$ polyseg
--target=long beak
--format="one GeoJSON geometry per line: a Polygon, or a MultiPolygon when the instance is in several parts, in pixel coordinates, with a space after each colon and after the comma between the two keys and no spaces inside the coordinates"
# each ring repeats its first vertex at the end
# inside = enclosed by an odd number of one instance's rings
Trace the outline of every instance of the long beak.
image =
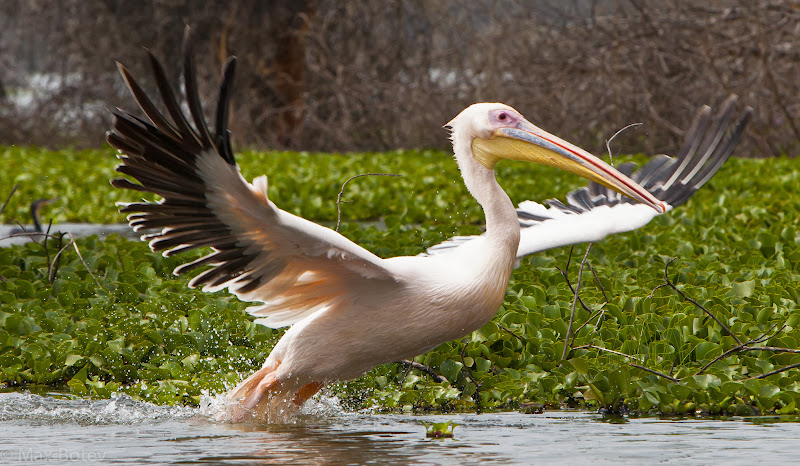
{"type": "Polygon", "coordinates": [[[498,160],[503,159],[531,161],[565,170],[596,182],[649,206],[661,213],[666,212],[666,205],[638,184],[622,173],[588,152],[537,127],[523,118],[514,128],[499,128],[490,139],[475,138],[472,145],[474,156],[485,166],[491,169],[498,160]]]}

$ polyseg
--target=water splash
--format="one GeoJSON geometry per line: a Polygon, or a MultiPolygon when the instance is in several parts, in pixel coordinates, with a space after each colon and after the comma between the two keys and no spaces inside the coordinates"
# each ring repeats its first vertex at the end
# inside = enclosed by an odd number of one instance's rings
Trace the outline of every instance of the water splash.
{"type": "Polygon", "coordinates": [[[336,396],[327,395],[323,394],[319,394],[308,400],[302,407],[300,413],[304,415],[322,417],[338,417],[348,414],[341,405],[341,400],[336,396]]]}
{"type": "MultiPolygon", "coordinates": [[[[272,411],[268,420],[257,412],[237,423],[263,425],[266,421],[270,424],[288,424],[292,425],[315,424],[323,420],[347,415],[338,397],[324,394],[317,394],[306,402],[299,410],[287,401],[277,400],[277,404],[284,404],[289,408],[272,411]]],[[[217,395],[201,395],[200,400],[200,405],[197,411],[199,417],[218,423],[231,423],[234,412],[241,406],[223,394],[217,395]]]]}
{"type": "Polygon", "coordinates": [[[198,409],[184,406],[161,406],[146,402],[137,401],[125,394],[115,394],[109,399],[98,400],[86,399],[74,399],[59,397],[38,395],[27,392],[13,392],[9,393],[0,393],[0,421],[25,421],[29,423],[75,423],[80,425],[137,424],[159,422],[180,419],[190,419],[198,416],[198,409]]]}
{"type": "MultiPolygon", "coordinates": [[[[41,395],[28,392],[8,392],[0,394],[0,422],[13,421],[29,424],[49,424],[69,423],[83,426],[98,425],[124,425],[151,424],[171,421],[194,420],[226,423],[231,421],[223,413],[229,413],[233,402],[226,398],[224,394],[212,395],[206,394],[201,396],[199,407],[175,406],[162,406],[147,402],[138,401],[126,394],[115,394],[109,399],[82,399],[64,395],[41,395]]],[[[338,397],[320,394],[311,399],[298,411],[294,410],[277,423],[281,424],[314,424],[323,420],[347,415],[338,397]]]]}

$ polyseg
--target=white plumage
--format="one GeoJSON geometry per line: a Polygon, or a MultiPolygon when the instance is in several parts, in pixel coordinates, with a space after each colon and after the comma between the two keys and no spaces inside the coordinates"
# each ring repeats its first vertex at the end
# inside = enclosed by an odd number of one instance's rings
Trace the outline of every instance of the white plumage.
{"type": "Polygon", "coordinates": [[[272,327],[290,326],[260,369],[228,394],[236,404],[232,416],[235,421],[251,413],[270,418],[294,405],[300,405],[328,382],[356,378],[378,364],[409,358],[477,329],[492,318],[501,305],[520,245],[520,221],[511,201],[495,179],[494,164],[504,158],[535,161],[572,171],[642,202],[645,208],[662,213],[667,206],[634,181],[586,152],[532,125],[510,106],[486,103],[472,105],[450,122],[454,152],[467,188],[481,205],[486,217],[486,233],[442,254],[381,259],[334,231],[281,210],[267,198],[267,177],[257,177],[251,185],[242,177],[231,152],[227,122],[227,108],[235,61],[230,60],[224,69],[213,134],[206,125],[198,95],[187,31],[185,40],[184,83],[193,125],[188,122],[170,88],[160,64],[150,55],[154,73],[169,119],[159,111],[124,67],[118,67],[149,122],[118,110],[108,141],[122,152],[117,170],[136,179],[141,185],[121,178],[113,181],[114,186],[159,194],[162,201],[124,204],[121,209],[135,229],[158,229],[157,233],[144,236],[154,250],[170,255],[198,247],[210,247],[213,253],[176,269],[175,273],[211,266],[189,282],[210,292],[226,288],[244,300],[260,302],[249,309],[259,323],[272,327]]]}

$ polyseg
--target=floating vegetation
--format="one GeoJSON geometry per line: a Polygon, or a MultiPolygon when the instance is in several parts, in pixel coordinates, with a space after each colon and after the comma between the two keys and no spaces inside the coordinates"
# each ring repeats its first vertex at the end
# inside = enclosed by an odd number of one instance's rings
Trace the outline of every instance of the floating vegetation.
{"type": "Polygon", "coordinates": [[[453,438],[453,429],[460,424],[453,422],[455,421],[439,422],[433,422],[419,421],[426,429],[426,438],[453,438]]]}
{"type": "MultiPolygon", "coordinates": [[[[721,415],[800,415],[800,234],[796,233],[800,214],[800,162],[793,159],[743,160],[732,160],[686,204],[640,230],[594,243],[585,263],[578,301],[573,294],[585,246],[550,251],[525,260],[514,274],[502,308],[491,322],[465,338],[447,343],[406,363],[379,366],[362,378],[326,388],[345,408],[411,412],[517,409],[532,413],[564,406],[601,410],[609,416],[647,413],[674,416],[721,415]],[[574,311],[573,331],[566,325],[574,311]]],[[[172,277],[171,269],[191,258],[166,258],[150,252],[147,245],[112,236],[107,240],[58,238],[0,249],[0,388],[49,387],[83,397],[108,398],[115,394],[160,404],[198,405],[202,396],[219,394],[259,367],[282,332],[255,325],[243,309],[248,306],[225,293],[210,294],[186,288],[187,278],[172,277]]],[[[460,183],[451,155],[433,150],[370,154],[242,153],[247,177],[270,174],[270,197],[284,209],[334,226],[337,218],[336,198],[346,178],[365,172],[395,173],[403,177],[362,177],[348,182],[340,232],[381,256],[413,254],[454,234],[479,234],[483,214],[460,183]]],[[[113,202],[127,200],[107,183],[113,174],[113,151],[48,151],[36,149],[0,148],[5,169],[0,171],[1,203],[16,183],[19,187],[0,216],[4,224],[26,219],[31,200],[60,197],[43,215],[44,224],[52,217],[54,233],[60,221],[114,223],[123,221],[113,202]]],[[[579,179],[527,163],[498,166],[498,178],[515,202],[559,196],[582,183],[579,179]]]]}

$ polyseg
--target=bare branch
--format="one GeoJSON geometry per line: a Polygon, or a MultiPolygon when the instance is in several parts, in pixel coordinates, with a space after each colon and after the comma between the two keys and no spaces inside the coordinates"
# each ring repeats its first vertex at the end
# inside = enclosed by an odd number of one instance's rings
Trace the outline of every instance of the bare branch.
{"type": "Polygon", "coordinates": [[[52,262],[48,268],[48,279],[50,284],[54,283],[58,268],[58,265],[62,254],[74,241],[71,237],[70,240],[66,245],[62,246],[54,257],[52,262]]]}
{"type": "Polygon", "coordinates": [[[12,189],[5,201],[0,209],[0,215],[2,215],[5,209],[11,198],[18,188],[18,184],[15,184],[12,189]]]}
{"type": "Polygon", "coordinates": [[[70,240],[80,260],[86,269],[89,274],[97,285],[99,288],[105,289],[100,283],[92,272],[88,265],[85,261],[74,239],[73,234],[69,233],[70,240]]]}
{"type": "Polygon", "coordinates": [[[741,380],[761,379],[780,373],[796,368],[800,368],[800,363],[795,363],[763,374],[756,376],[748,378],[741,380]]]}
{"type": "Polygon", "coordinates": [[[582,284],[582,274],[590,252],[593,243],[589,243],[579,268],[578,277],[572,305],[571,308],[571,313],[564,344],[561,360],[563,361],[566,357],[569,347],[575,315],[576,306],[580,289],[582,284]]]}
{"type": "Polygon", "coordinates": [[[668,269],[671,263],[678,258],[671,258],[665,265],[665,270],[664,274],[666,285],[674,290],[685,300],[691,303],[703,311],[716,322],[741,346],[744,343],[734,333],[711,312],[695,300],[688,296],[682,291],[672,282],[669,280],[668,273],[668,269]]]}
{"type": "Polygon", "coordinates": [[[441,383],[445,382],[449,383],[448,379],[434,371],[433,369],[426,365],[411,360],[402,360],[396,362],[406,366],[410,369],[415,369],[425,373],[431,376],[432,380],[437,383],[441,383]]]}
{"type": "MultiPolygon", "coordinates": [[[[574,345],[574,341],[577,334],[580,333],[581,329],[591,322],[594,317],[599,316],[597,325],[599,325],[600,320],[604,314],[605,309],[601,307],[602,308],[596,311],[589,316],[586,321],[582,324],[574,331],[572,339],[573,340],[569,343],[574,345]]],[[[602,306],[606,306],[607,302],[602,304],[602,306]]]]}
{"type": "Polygon", "coordinates": [[[784,353],[793,353],[800,354],[800,349],[796,349],[776,347],[767,346],[761,347],[756,347],[746,346],[742,348],[742,350],[751,351],[768,351],[784,353]]]}
{"type": "Polygon", "coordinates": [[[644,371],[648,372],[676,383],[681,381],[678,379],[673,377],[643,366],[637,364],[631,363],[627,363],[631,366],[644,371]]]}
{"type": "Polygon", "coordinates": [[[621,133],[630,128],[639,126],[644,123],[634,123],[626,126],[617,131],[611,138],[606,141],[606,146],[610,160],[610,166],[614,166],[613,160],[613,156],[612,151],[610,147],[610,142],[614,139],[621,133]]]}
{"type": "Polygon", "coordinates": [[[525,343],[525,339],[513,332],[513,331],[498,323],[497,326],[502,330],[517,338],[519,340],[524,344],[525,343]]]}
{"type": "Polygon", "coordinates": [[[597,273],[591,263],[587,263],[589,269],[592,273],[599,288],[604,297],[605,302],[608,303],[609,301],[608,297],[600,279],[597,273]]]}
{"type": "Polygon", "coordinates": [[[640,358],[620,352],[591,344],[583,345],[578,347],[572,348],[572,350],[589,349],[595,349],[624,357],[641,362],[643,361],[640,358]]]}
{"type": "Polygon", "coordinates": [[[360,177],[369,176],[379,176],[398,177],[403,176],[398,174],[376,173],[365,173],[353,176],[349,178],[342,184],[340,192],[338,194],[336,203],[337,207],[337,222],[335,227],[335,231],[338,231],[340,225],[341,217],[341,203],[343,202],[341,199],[344,193],[345,188],[348,182],[352,180],[360,177]]]}
{"type": "Polygon", "coordinates": [[[481,413],[481,400],[480,389],[482,384],[477,381],[472,374],[471,369],[467,365],[464,360],[466,348],[466,344],[464,344],[460,353],[462,365],[463,365],[467,375],[470,380],[473,384],[475,388],[475,397],[472,398],[475,400],[476,413],[481,413]]]}

